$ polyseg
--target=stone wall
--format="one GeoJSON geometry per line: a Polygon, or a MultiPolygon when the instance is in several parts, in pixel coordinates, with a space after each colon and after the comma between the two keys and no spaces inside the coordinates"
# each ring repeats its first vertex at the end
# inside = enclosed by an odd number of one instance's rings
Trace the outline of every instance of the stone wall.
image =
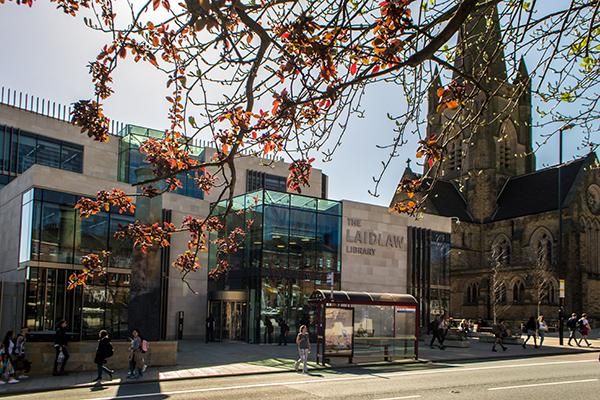
{"type": "MultiPolygon", "coordinates": [[[[97,346],[97,341],[70,342],[68,346],[70,357],[65,368],[67,372],[72,372],[95,371],[97,366],[94,362],[97,346]]],[[[32,363],[32,369],[30,373],[33,376],[51,375],[55,358],[55,350],[52,343],[44,342],[28,342],[26,346],[27,357],[32,363]]],[[[177,364],[177,355],[178,341],[150,342],[150,349],[145,355],[145,361],[148,366],[171,366],[177,364]]],[[[130,343],[123,341],[112,341],[114,351],[114,355],[109,359],[107,364],[111,369],[122,370],[128,368],[128,360],[130,343]]]]}

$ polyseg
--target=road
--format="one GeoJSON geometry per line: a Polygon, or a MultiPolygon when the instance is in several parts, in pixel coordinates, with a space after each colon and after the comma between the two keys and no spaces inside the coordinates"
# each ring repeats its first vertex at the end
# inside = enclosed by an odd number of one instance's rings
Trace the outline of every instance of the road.
{"type": "Polygon", "coordinates": [[[580,354],[576,355],[470,363],[434,364],[369,368],[341,369],[334,371],[320,371],[307,375],[288,373],[230,378],[219,378],[110,386],[99,388],[82,388],[10,397],[15,400],[45,399],[82,400],[136,399],[145,400],[170,399],[176,400],[199,399],[225,399],[246,400],[283,399],[287,400],[334,399],[388,400],[421,399],[443,400],[447,399],[474,400],[528,399],[547,400],[567,398],[571,400],[591,400],[600,398],[600,365],[597,354],[580,354]]]}

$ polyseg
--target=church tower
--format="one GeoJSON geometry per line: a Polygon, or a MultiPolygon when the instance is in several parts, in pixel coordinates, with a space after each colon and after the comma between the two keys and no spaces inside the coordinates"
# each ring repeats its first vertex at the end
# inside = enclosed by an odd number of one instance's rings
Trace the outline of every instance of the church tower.
{"type": "Polygon", "coordinates": [[[465,84],[469,100],[457,110],[446,110],[441,114],[436,112],[437,97],[435,92],[442,84],[438,73],[430,88],[428,114],[428,134],[443,134],[446,152],[438,179],[453,182],[461,191],[467,202],[469,211],[476,221],[482,222],[490,218],[496,209],[496,197],[508,178],[534,171],[534,156],[525,156],[531,149],[531,104],[530,81],[523,59],[520,64],[514,82],[508,82],[508,75],[504,59],[502,36],[497,8],[493,6],[469,17],[459,32],[456,50],[454,80],[465,84]],[[468,83],[474,79],[478,84],[468,83]]]}

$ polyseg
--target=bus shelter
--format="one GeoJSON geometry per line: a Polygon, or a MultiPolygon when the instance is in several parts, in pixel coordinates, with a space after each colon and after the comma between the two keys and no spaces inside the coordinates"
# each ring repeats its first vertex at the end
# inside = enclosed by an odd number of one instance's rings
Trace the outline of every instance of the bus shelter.
{"type": "Polygon", "coordinates": [[[348,358],[348,363],[381,359],[388,361],[418,358],[418,319],[419,313],[417,300],[412,295],[402,294],[317,290],[311,294],[309,302],[315,309],[315,320],[317,339],[317,362],[323,364],[328,363],[332,357],[341,357],[348,358]]]}

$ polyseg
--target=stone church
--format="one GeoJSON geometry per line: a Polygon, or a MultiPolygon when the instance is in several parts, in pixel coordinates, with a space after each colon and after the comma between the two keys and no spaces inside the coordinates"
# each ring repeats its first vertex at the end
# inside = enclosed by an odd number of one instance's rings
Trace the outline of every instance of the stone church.
{"type": "MultiPolygon", "coordinates": [[[[532,153],[532,110],[530,81],[525,63],[521,60],[514,78],[509,81],[504,58],[498,14],[495,8],[486,16],[469,20],[459,32],[453,78],[459,82],[467,75],[479,81],[477,96],[459,110],[435,111],[438,100],[436,92],[442,83],[438,76],[429,89],[428,136],[444,132],[449,139],[445,148],[444,159],[435,175],[434,184],[424,202],[425,212],[453,218],[451,241],[451,290],[450,313],[454,318],[493,319],[494,315],[512,321],[521,321],[540,312],[551,322],[558,318],[559,298],[559,257],[563,260],[561,277],[565,279],[565,312],[587,312],[591,317],[600,319],[600,168],[595,153],[556,166],[535,170],[535,157],[532,153]],[[562,256],[559,256],[559,207],[562,207],[562,256]],[[558,191],[559,167],[561,178],[560,197],[558,191]]],[[[401,179],[415,179],[419,176],[408,165],[401,179]]],[[[404,198],[398,193],[391,204],[404,198]]]]}

